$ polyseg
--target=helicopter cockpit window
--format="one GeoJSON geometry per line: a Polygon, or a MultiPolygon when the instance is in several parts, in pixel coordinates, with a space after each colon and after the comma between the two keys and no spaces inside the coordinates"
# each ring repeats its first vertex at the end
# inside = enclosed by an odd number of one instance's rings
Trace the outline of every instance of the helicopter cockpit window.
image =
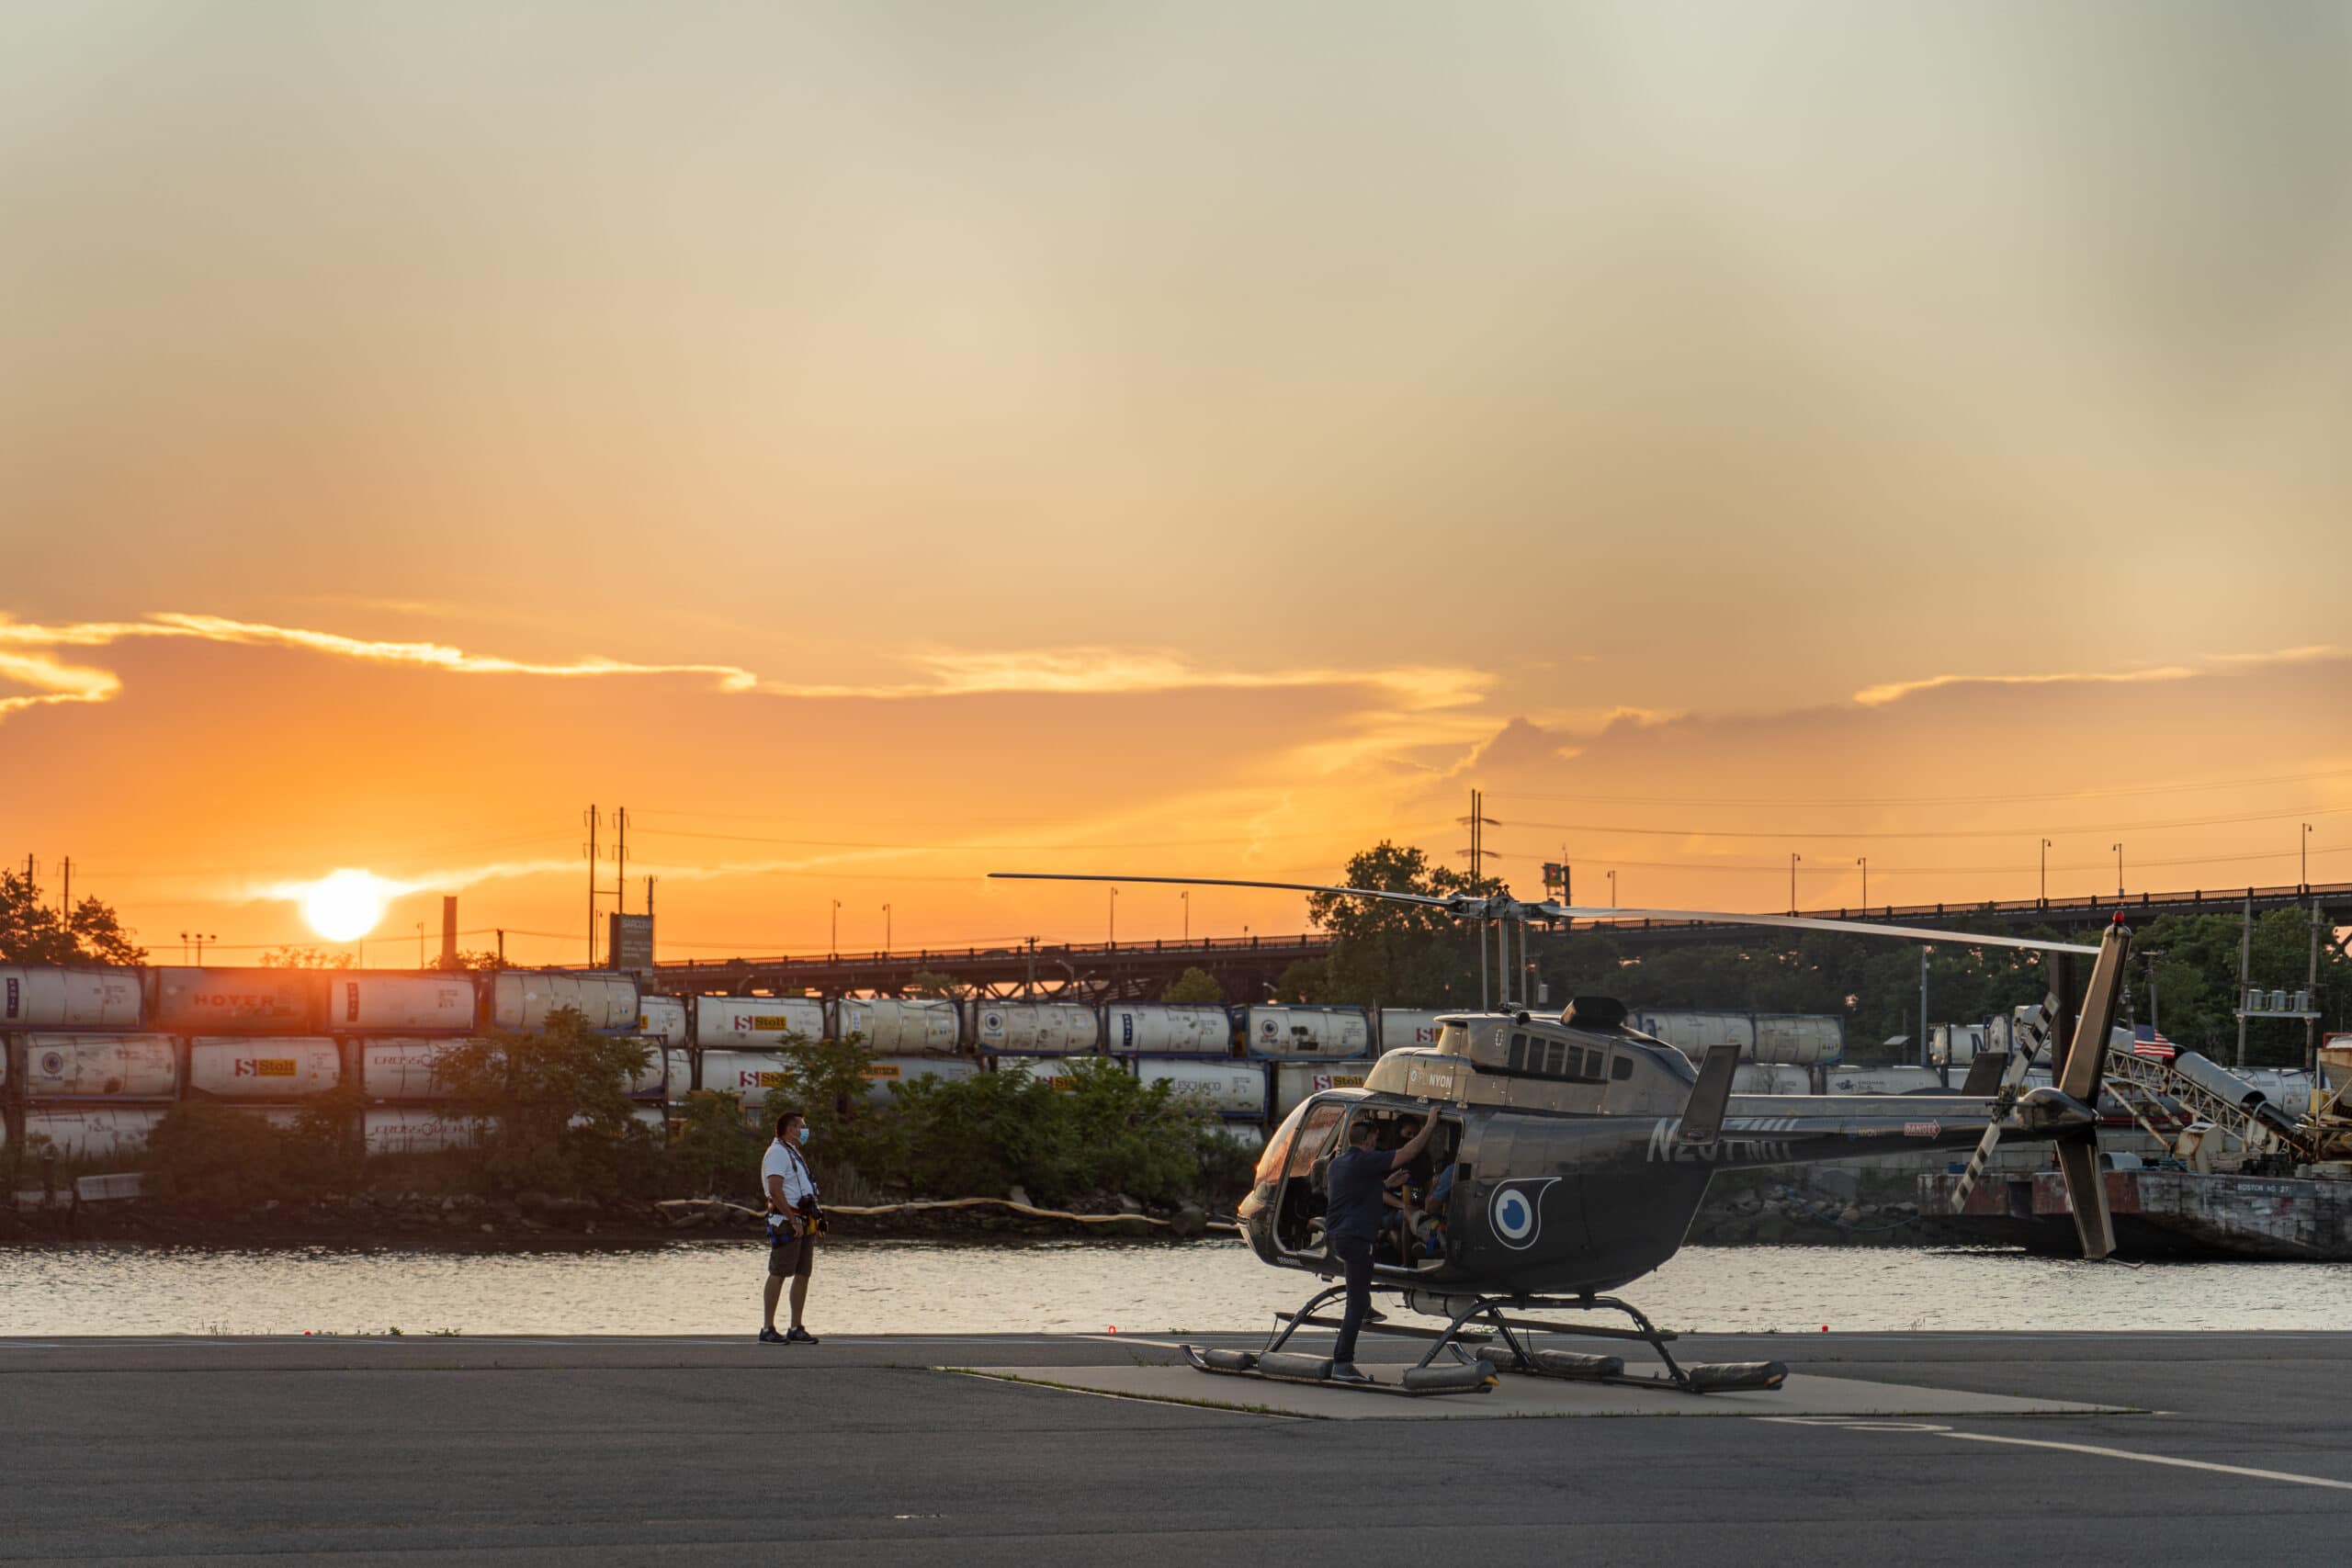
{"type": "Polygon", "coordinates": [[[1342,1103],[1333,1102],[1314,1107],[1291,1145],[1288,1176],[1305,1178],[1311,1174],[1345,1108],[1342,1103]]]}

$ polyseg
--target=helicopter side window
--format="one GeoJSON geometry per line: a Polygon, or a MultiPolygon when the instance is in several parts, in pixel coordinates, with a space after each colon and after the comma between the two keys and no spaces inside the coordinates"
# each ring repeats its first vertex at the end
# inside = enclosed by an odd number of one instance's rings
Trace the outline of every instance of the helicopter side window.
{"type": "Polygon", "coordinates": [[[1633,1059],[1626,1055],[1618,1055],[1611,1061],[1610,1077],[1615,1081],[1625,1081],[1633,1076],[1634,1066],[1633,1059]]]}
{"type": "Polygon", "coordinates": [[[1528,1038],[1523,1032],[1515,1032],[1510,1036],[1507,1060],[1508,1070],[1514,1072],[1523,1071],[1526,1066],[1528,1038]]]}

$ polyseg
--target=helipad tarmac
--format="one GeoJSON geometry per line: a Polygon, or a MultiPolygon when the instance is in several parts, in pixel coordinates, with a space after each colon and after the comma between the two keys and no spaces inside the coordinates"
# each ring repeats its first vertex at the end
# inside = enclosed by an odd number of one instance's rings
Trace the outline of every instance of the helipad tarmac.
{"type": "MultiPolygon", "coordinates": [[[[1521,1564],[1672,1562],[1678,1568],[2013,1563],[2343,1562],[2352,1532],[2352,1335],[1984,1334],[1684,1338],[1674,1348],[1684,1361],[1782,1360],[1794,1374],[1777,1396],[1507,1382],[1499,1393],[1411,1400],[1216,1377],[1179,1365],[1171,1341],[1102,1336],[843,1337],[787,1348],[735,1337],[0,1340],[0,1562],[401,1564],[458,1562],[574,1568],[648,1562],[920,1565],[1153,1563],[1246,1568],[1419,1561],[1521,1564]],[[1743,1411],[1747,1419],[1638,1419],[1743,1411]]],[[[1409,1352],[1404,1340],[1370,1333],[1363,1359],[1391,1368],[1409,1352]]],[[[1196,1343],[1247,1347],[1263,1335],[1193,1335],[1196,1343]]]]}
{"type": "MultiPolygon", "coordinates": [[[[2020,1397],[1824,1376],[1791,1375],[1779,1389],[1694,1394],[1673,1389],[1504,1375],[1489,1391],[1413,1396],[1204,1372],[1184,1365],[1130,1364],[1078,1368],[999,1367],[941,1368],[1073,1393],[1240,1410],[1248,1413],[1333,1420],[1424,1420],[1505,1418],[1767,1416],[1770,1418],[2131,1415],[2132,1407],[2035,1397],[2020,1397]]],[[[1360,1365],[1378,1383],[1396,1385],[1406,1365],[1365,1362],[1360,1365]]]]}

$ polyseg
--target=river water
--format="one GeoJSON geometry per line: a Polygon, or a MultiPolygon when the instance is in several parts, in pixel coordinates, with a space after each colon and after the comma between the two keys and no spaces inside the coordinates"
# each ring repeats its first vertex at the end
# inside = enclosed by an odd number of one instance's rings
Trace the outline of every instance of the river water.
{"type": "MultiPolygon", "coordinates": [[[[324,1248],[249,1251],[112,1246],[0,1250],[0,1336],[402,1333],[654,1335],[755,1331],[764,1245],[699,1242],[605,1251],[484,1255],[324,1248]]],[[[1689,1331],[1794,1333],[1867,1330],[2333,1329],[2352,1319],[2352,1265],[2202,1263],[2090,1265],[2004,1252],[1802,1247],[1690,1248],[1625,1292],[1664,1326],[1689,1331]]],[[[822,1250],[813,1281],[808,1322],[820,1333],[1133,1332],[1261,1328],[1311,1291],[1309,1277],[1260,1265],[1237,1240],[1183,1245],[1080,1242],[974,1246],[887,1242],[842,1243],[822,1250]]]]}

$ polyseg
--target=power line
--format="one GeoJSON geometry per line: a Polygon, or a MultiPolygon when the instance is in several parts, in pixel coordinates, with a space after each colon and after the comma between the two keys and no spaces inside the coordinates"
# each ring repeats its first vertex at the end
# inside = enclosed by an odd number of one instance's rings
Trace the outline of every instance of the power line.
{"type": "Polygon", "coordinates": [[[1928,805],[1941,806],[2014,803],[2125,796],[2241,788],[2352,777],[2352,770],[2332,770],[2238,781],[2194,782],[2073,791],[2005,795],[1861,797],[1820,800],[1668,796],[1650,795],[1545,794],[1524,792],[1487,792],[1493,798],[1598,803],[1821,807],[1928,805]]]}
{"type": "Polygon", "coordinates": [[[2352,806],[2298,809],[2276,813],[2170,819],[2132,823],[2045,827],[2032,829],[2014,828],[1898,831],[1886,830],[1736,829],[1692,827],[1657,828],[1609,825],[1513,821],[1511,827],[1603,835],[1690,838],[1725,838],[1821,840],[2022,838],[2035,831],[2046,836],[2129,832],[2298,819],[2352,812],[2352,806]]]}

